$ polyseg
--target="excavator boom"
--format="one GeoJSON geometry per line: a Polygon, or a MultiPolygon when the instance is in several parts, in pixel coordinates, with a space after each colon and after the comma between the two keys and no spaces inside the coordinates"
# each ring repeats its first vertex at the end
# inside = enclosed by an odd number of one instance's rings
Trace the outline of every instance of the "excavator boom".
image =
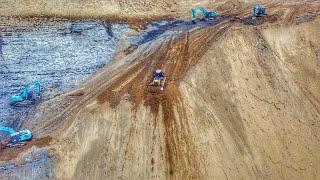
{"type": "Polygon", "coordinates": [[[0,131],[3,131],[8,133],[11,134],[15,133],[15,132],[12,128],[1,126],[0,127],[0,131]]]}

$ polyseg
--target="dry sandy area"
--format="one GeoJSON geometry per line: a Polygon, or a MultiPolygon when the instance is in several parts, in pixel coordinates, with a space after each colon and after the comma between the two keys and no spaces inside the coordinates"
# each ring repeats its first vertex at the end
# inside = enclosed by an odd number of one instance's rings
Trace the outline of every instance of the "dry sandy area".
{"type": "MultiPolygon", "coordinates": [[[[228,18],[216,25],[187,25],[144,44],[115,60],[76,90],[38,106],[38,113],[34,124],[25,124],[36,132],[36,138],[52,137],[48,146],[57,157],[54,175],[57,179],[298,179],[319,179],[320,159],[320,68],[319,3],[314,1],[282,3],[270,1],[266,4],[270,10],[270,16],[259,20],[260,25],[256,26],[248,25],[245,20],[250,13],[250,6],[242,5],[244,9],[240,11],[229,9],[230,13],[237,14],[238,18],[228,18]],[[164,91],[148,86],[151,80],[153,71],[158,68],[163,68],[169,77],[164,91]],[[315,16],[309,17],[311,11],[315,16]]],[[[126,9],[128,4],[139,1],[124,1],[124,5],[114,5],[116,9],[120,7],[126,9]]],[[[158,7],[164,3],[155,3],[149,7],[158,7]]],[[[154,8],[150,8],[144,15],[152,12],[154,8]]]]}
{"type": "Polygon", "coordinates": [[[121,17],[148,17],[175,16],[182,13],[188,8],[188,14],[191,6],[215,5],[218,1],[215,2],[186,0],[183,1],[179,0],[165,1],[167,0],[156,0],[152,1],[146,0],[89,0],[85,1],[77,0],[50,0],[52,1],[44,0],[27,0],[29,1],[21,0],[14,1],[8,0],[1,0],[0,9],[1,7],[0,16],[37,16],[41,15],[46,16],[50,16],[89,17],[106,17],[110,16],[121,17]]]}

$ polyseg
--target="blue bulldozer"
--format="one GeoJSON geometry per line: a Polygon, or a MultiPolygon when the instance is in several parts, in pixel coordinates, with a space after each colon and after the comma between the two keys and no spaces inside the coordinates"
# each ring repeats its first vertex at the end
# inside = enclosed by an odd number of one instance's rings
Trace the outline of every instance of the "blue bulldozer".
{"type": "Polygon", "coordinates": [[[38,81],[37,80],[34,84],[30,85],[26,85],[22,91],[21,93],[13,95],[11,98],[11,104],[15,105],[18,104],[23,103],[29,101],[33,101],[33,102],[41,98],[42,86],[40,82],[38,81]]]}
{"type": "Polygon", "coordinates": [[[192,9],[192,22],[196,23],[195,22],[196,19],[204,20],[212,18],[219,16],[219,14],[215,11],[209,11],[202,7],[200,8],[198,8],[192,9]]]}
{"type": "Polygon", "coordinates": [[[19,147],[25,145],[28,140],[29,142],[32,138],[32,134],[31,131],[27,129],[19,131],[15,131],[15,130],[9,127],[1,126],[0,127],[0,131],[3,132],[8,133],[10,135],[9,139],[5,139],[7,140],[1,142],[1,144],[5,144],[5,146],[10,147],[19,147]]]}

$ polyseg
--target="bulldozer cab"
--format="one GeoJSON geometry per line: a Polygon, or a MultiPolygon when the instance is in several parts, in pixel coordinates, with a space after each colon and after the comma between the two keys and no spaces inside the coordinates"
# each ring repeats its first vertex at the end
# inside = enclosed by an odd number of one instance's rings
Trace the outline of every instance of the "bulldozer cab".
{"type": "Polygon", "coordinates": [[[157,69],[155,73],[154,74],[154,78],[159,79],[166,77],[165,76],[164,72],[160,69],[157,69]]]}

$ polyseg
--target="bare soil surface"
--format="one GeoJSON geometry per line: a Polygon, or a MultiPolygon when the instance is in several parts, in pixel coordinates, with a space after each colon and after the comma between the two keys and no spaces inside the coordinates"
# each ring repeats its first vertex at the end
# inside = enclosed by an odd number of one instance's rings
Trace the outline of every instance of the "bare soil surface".
{"type": "Polygon", "coordinates": [[[26,144],[25,146],[21,147],[12,147],[14,148],[6,147],[2,147],[0,151],[0,161],[7,161],[15,158],[21,153],[27,149],[31,148],[31,147],[35,146],[39,148],[46,146],[48,146],[52,138],[48,136],[49,137],[45,137],[37,139],[37,138],[32,140],[32,141],[26,144]]]}
{"type": "MultiPolygon", "coordinates": [[[[224,4],[216,3],[219,7],[230,15],[222,18],[193,24],[187,21],[171,27],[149,40],[137,45],[118,56],[96,75],[75,90],[39,105],[33,122],[27,122],[23,125],[32,129],[38,139],[50,136],[50,144],[40,143],[53,151],[57,158],[54,164],[53,177],[59,179],[320,179],[317,172],[320,167],[320,69],[319,2],[315,1],[269,1],[264,4],[270,9],[268,17],[258,19],[258,22],[251,22],[251,4],[230,1],[224,4]],[[168,74],[164,91],[148,85],[152,79],[152,73],[160,67],[168,74]]],[[[5,150],[1,150],[2,160],[18,161],[17,155],[5,150]]],[[[33,142],[20,150],[21,154],[29,149],[33,142]]],[[[8,178],[8,174],[0,174],[0,177],[8,178]]]]}
{"type": "Polygon", "coordinates": [[[174,0],[170,1],[162,0],[156,0],[152,1],[146,0],[89,0],[85,1],[77,0],[52,0],[48,1],[44,0],[31,0],[27,2],[22,0],[13,1],[7,0],[1,0],[0,7],[1,11],[0,16],[38,17],[36,16],[49,17],[88,18],[104,18],[112,20],[125,20],[129,18],[136,18],[145,20],[157,18],[180,17],[190,17],[190,7],[206,6],[212,8],[218,8],[220,12],[229,9],[241,7],[243,0],[235,1],[226,0],[222,1],[212,1],[174,0]]]}

